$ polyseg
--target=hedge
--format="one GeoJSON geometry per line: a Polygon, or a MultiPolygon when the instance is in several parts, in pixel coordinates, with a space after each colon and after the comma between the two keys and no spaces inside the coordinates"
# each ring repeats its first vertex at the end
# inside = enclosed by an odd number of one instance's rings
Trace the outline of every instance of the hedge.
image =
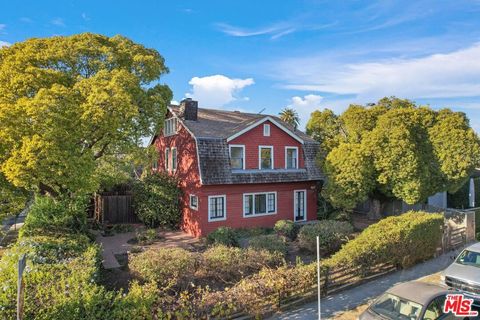
{"type": "Polygon", "coordinates": [[[329,260],[324,261],[324,265],[333,267],[336,266],[352,266],[361,267],[360,269],[367,270],[372,267],[381,263],[389,263],[399,267],[405,268],[430,258],[435,254],[436,250],[441,243],[442,234],[441,230],[444,222],[444,217],[440,214],[435,214],[418,211],[410,211],[399,216],[388,217],[366,228],[359,236],[345,244],[343,248],[332,256],[329,260]]]}
{"type": "Polygon", "coordinates": [[[316,237],[319,236],[321,254],[326,255],[330,254],[338,250],[342,244],[348,241],[348,237],[354,232],[353,228],[351,224],[345,221],[327,220],[322,220],[315,223],[306,225],[301,228],[298,237],[299,246],[300,248],[310,252],[316,252],[316,237]]]}

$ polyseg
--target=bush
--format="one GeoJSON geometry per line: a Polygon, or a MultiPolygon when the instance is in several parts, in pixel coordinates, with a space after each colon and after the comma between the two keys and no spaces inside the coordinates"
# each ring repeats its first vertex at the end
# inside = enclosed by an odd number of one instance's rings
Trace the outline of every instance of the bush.
{"type": "Polygon", "coordinates": [[[243,249],[221,245],[217,245],[209,248],[202,255],[198,275],[216,279],[226,283],[233,281],[237,281],[242,278],[258,271],[265,267],[272,267],[280,265],[284,262],[283,256],[279,253],[272,253],[265,250],[261,250],[243,249]]]}
{"type": "Polygon", "coordinates": [[[381,263],[388,263],[405,268],[419,262],[430,258],[435,254],[436,250],[441,243],[442,234],[441,229],[443,225],[444,221],[443,215],[423,212],[410,211],[399,216],[388,217],[368,227],[357,237],[349,242],[338,252],[325,262],[324,260],[324,265],[337,266],[353,266],[358,267],[362,270],[367,270],[371,267],[381,263]]]}
{"type": "Polygon", "coordinates": [[[134,202],[135,211],[140,220],[150,227],[156,227],[160,226],[170,228],[178,228],[181,221],[181,214],[180,205],[181,191],[178,185],[178,181],[173,177],[165,173],[155,173],[145,175],[142,180],[138,181],[133,184],[134,202]]]}
{"type": "Polygon", "coordinates": [[[278,252],[284,255],[287,253],[287,243],[285,238],[281,236],[275,235],[263,235],[250,238],[248,244],[250,248],[258,250],[266,250],[270,252],[278,252]]]}
{"type": "Polygon", "coordinates": [[[236,231],[229,227],[224,227],[222,226],[217,229],[211,233],[207,235],[207,243],[210,244],[219,244],[227,246],[238,246],[238,239],[236,231]]]}
{"type": "Polygon", "coordinates": [[[342,244],[348,240],[348,236],[353,232],[353,227],[347,222],[331,220],[321,220],[316,223],[303,226],[300,230],[298,237],[299,247],[313,253],[316,252],[316,237],[319,236],[321,254],[330,254],[340,248],[342,244]]]}
{"type": "Polygon", "coordinates": [[[37,195],[34,202],[31,207],[25,220],[25,224],[20,231],[20,235],[31,235],[40,233],[57,232],[61,231],[68,232],[82,232],[86,231],[86,203],[85,199],[56,199],[46,196],[39,196],[37,195]]]}
{"type": "Polygon", "coordinates": [[[154,240],[158,238],[157,231],[156,229],[148,229],[144,230],[137,230],[136,233],[136,238],[139,244],[140,244],[144,245],[153,243],[154,240]]]}
{"type": "Polygon", "coordinates": [[[277,234],[288,238],[291,240],[295,240],[296,237],[299,229],[298,225],[296,225],[293,221],[289,220],[280,220],[275,223],[274,229],[277,234]]]}
{"type": "Polygon", "coordinates": [[[156,248],[147,250],[143,252],[132,256],[129,260],[129,268],[132,274],[141,280],[148,282],[153,281],[157,282],[160,286],[169,288],[174,287],[179,288],[183,288],[187,287],[196,270],[196,254],[180,248],[156,248]]]}

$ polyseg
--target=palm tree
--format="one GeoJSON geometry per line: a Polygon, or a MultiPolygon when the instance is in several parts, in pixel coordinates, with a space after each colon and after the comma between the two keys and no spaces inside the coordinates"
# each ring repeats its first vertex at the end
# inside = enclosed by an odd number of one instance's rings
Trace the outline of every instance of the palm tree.
{"type": "Polygon", "coordinates": [[[281,120],[293,126],[295,129],[296,130],[299,124],[300,120],[299,116],[296,110],[286,107],[279,113],[279,116],[281,120]]]}

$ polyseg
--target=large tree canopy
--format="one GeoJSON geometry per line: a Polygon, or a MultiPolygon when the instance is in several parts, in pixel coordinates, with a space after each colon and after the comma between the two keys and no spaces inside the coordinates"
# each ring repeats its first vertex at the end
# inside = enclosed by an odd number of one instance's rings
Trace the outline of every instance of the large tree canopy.
{"type": "Polygon", "coordinates": [[[172,96],[170,89],[165,85],[157,84],[160,76],[168,72],[161,55],[155,50],[146,48],[122,36],[107,37],[95,34],[86,33],[72,36],[33,39],[0,48],[0,176],[13,186],[27,190],[52,193],[79,193],[95,191],[104,177],[106,165],[125,158],[141,145],[141,138],[153,134],[163,122],[166,106],[172,96]]]}
{"type": "Polygon", "coordinates": [[[410,204],[421,202],[434,193],[442,191],[455,191],[463,184],[480,161],[480,150],[479,139],[470,126],[465,114],[447,109],[436,111],[424,106],[418,106],[410,101],[392,97],[381,99],[377,104],[366,106],[352,105],[341,115],[337,116],[329,110],[313,112],[307,126],[307,132],[320,142],[325,152],[320,154],[319,161],[328,177],[324,192],[327,198],[337,207],[352,208],[358,203],[369,198],[380,201],[391,198],[401,199],[410,204]]]}

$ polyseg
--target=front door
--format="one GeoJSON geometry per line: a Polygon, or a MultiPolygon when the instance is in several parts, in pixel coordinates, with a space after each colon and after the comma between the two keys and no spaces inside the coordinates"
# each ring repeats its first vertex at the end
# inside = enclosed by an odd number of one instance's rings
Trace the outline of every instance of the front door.
{"type": "Polygon", "coordinates": [[[306,220],[306,190],[295,190],[294,193],[294,220],[295,222],[304,221],[306,220]]]}

